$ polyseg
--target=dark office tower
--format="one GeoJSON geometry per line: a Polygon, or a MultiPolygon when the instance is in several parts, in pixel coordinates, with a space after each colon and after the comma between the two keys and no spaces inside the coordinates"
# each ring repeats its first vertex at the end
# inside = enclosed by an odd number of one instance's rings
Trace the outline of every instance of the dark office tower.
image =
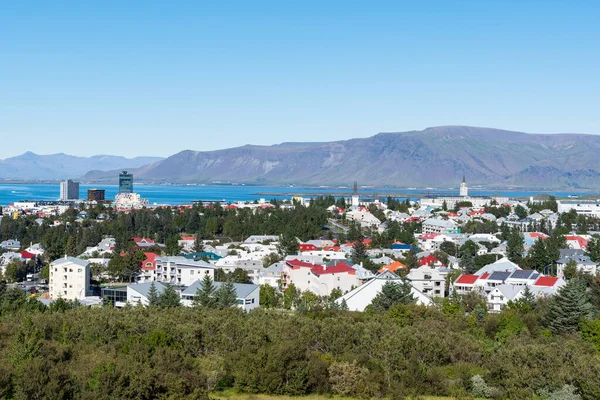
{"type": "Polygon", "coordinates": [[[99,189],[93,188],[95,189],[90,189],[86,192],[88,193],[87,198],[88,201],[94,201],[98,202],[105,201],[105,190],[101,189],[99,189]]]}
{"type": "Polygon", "coordinates": [[[126,173],[128,172],[126,171],[121,171],[123,172],[119,174],[119,193],[133,193],[133,174],[126,173]]]}

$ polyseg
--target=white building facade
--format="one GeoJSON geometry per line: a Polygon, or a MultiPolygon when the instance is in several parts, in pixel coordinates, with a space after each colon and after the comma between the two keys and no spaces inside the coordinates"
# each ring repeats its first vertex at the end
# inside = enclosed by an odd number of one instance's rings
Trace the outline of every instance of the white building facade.
{"type": "Polygon", "coordinates": [[[79,300],[84,298],[88,295],[90,282],[90,266],[88,261],[73,257],[66,257],[54,261],[50,264],[49,271],[49,292],[51,299],[55,299],[62,298],[66,300],[79,300]]]}

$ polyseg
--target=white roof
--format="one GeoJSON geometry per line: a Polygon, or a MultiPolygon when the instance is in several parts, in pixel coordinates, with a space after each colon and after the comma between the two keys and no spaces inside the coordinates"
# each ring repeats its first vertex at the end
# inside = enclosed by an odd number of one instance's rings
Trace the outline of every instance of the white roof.
{"type": "MultiPolygon", "coordinates": [[[[395,282],[402,283],[402,279],[396,275],[388,271],[386,271],[353,290],[335,301],[340,305],[344,299],[345,300],[349,310],[352,311],[364,311],[367,306],[371,304],[372,300],[380,293],[382,288],[385,283],[390,281],[395,282]]],[[[427,296],[413,287],[411,290],[412,295],[417,299],[417,304],[428,305],[433,304],[433,301],[427,296]]]]}
{"type": "Polygon", "coordinates": [[[506,258],[501,258],[495,262],[491,264],[486,265],[476,272],[474,274],[480,276],[486,272],[490,274],[497,271],[502,271],[511,272],[522,269],[516,264],[512,262],[506,258]]]}

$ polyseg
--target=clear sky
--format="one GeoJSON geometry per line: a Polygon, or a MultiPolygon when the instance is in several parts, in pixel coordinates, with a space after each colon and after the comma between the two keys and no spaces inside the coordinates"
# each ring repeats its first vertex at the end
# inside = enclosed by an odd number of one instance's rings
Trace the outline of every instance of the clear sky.
{"type": "Polygon", "coordinates": [[[168,156],[184,149],[209,150],[248,144],[271,144],[289,141],[327,141],[371,136],[382,131],[406,131],[441,125],[469,125],[548,133],[559,132],[600,133],[600,1],[515,0],[375,1],[129,1],[66,1],[4,1],[0,7],[0,158],[31,151],[43,154],[60,152],[85,156],[96,154],[168,156]]]}

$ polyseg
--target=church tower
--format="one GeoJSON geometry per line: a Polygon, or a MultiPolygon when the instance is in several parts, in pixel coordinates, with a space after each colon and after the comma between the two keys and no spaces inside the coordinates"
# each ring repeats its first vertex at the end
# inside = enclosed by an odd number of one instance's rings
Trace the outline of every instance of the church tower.
{"type": "Polygon", "coordinates": [[[467,185],[465,181],[465,176],[463,176],[463,180],[460,186],[460,196],[463,197],[468,197],[468,189],[467,185]]]}
{"type": "Polygon", "coordinates": [[[353,190],[351,205],[353,209],[358,209],[359,207],[359,203],[358,186],[356,180],[354,183],[354,192],[353,190]]]}

